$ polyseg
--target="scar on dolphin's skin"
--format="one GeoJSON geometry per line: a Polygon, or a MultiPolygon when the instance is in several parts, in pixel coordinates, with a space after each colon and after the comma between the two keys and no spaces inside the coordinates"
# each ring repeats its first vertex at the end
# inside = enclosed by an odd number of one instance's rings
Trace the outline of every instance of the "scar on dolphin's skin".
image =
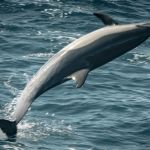
{"type": "Polygon", "coordinates": [[[26,113],[28,109],[31,105],[34,100],[42,94],[48,90],[69,80],[74,80],[78,89],[84,84],[89,72],[109,62],[136,47],[146,40],[150,35],[150,23],[141,23],[123,24],[125,25],[120,24],[109,16],[100,12],[98,12],[93,14],[101,19],[105,25],[105,26],[101,28],[87,34],[77,39],[65,47],[57,53],[45,63],[27,84],[18,100],[16,108],[13,117],[11,121],[2,119],[0,119],[0,127],[4,133],[8,136],[8,138],[16,136],[17,132],[17,125],[26,113]]]}

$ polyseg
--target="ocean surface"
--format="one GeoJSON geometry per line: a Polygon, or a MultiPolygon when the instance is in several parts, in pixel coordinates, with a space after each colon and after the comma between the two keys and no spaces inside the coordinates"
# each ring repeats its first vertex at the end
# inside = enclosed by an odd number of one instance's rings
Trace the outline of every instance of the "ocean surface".
{"type": "MultiPolygon", "coordinates": [[[[0,135],[0,150],[150,150],[150,38],[148,40],[135,49],[90,73],[83,87],[77,90],[73,81],[68,82],[48,91],[41,96],[33,103],[31,108],[18,126],[18,136],[16,142],[7,141],[6,138],[0,135]]],[[[22,91],[27,83],[42,65],[58,51],[72,41],[85,34],[104,26],[101,21],[91,14],[99,10],[110,15],[121,23],[128,23],[150,21],[150,0],[55,0],[0,0],[0,118],[9,118],[15,109],[16,102],[22,91]]]]}

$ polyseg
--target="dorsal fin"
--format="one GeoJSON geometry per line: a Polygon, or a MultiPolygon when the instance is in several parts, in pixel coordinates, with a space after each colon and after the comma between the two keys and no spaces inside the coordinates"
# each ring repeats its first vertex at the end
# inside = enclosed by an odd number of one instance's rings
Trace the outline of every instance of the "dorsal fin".
{"type": "Polygon", "coordinates": [[[71,77],[76,83],[76,88],[80,88],[84,83],[87,77],[89,70],[90,69],[85,68],[87,69],[83,69],[76,72],[71,75],[71,77]]]}
{"type": "Polygon", "coordinates": [[[96,15],[95,16],[102,20],[105,25],[119,25],[117,24],[119,23],[114,20],[109,16],[100,12],[96,12],[92,14],[96,15]]]}

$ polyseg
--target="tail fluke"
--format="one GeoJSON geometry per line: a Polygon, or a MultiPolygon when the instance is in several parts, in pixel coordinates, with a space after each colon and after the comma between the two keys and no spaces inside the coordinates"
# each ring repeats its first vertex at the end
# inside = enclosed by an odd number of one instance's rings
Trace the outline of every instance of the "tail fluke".
{"type": "Polygon", "coordinates": [[[0,119],[0,127],[2,131],[6,134],[8,138],[12,138],[16,137],[17,131],[17,126],[15,121],[10,121],[2,119],[0,119]]]}

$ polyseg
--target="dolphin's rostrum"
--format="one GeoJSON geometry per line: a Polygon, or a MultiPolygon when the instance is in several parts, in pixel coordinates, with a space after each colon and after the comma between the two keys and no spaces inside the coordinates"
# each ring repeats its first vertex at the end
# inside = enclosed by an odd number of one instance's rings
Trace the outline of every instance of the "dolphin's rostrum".
{"type": "Polygon", "coordinates": [[[17,132],[17,125],[26,113],[28,109],[32,103],[35,99],[46,91],[50,89],[71,79],[73,79],[76,83],[77,88],[81,87],[84,83],[87,77],[89,72],[97,68],[118,57],[141,44],[143,42],[150,36],[150,23],[138,23],[121,25],[119,24],[109,16],[105,14],[99,12],[94,14],[103,21],[106,26],[100,29],[94,31],[85,35],[74,41],[65,47],[48,60],[48,62],[41,67],[39,71],[35,74],[31,80],[26,86],[21,95],[17,103],[16,109],[13,116],[12,121],[1,119],[0,122],[0,127],[5,134],[9,137],[15,136],[17,132]]]}

